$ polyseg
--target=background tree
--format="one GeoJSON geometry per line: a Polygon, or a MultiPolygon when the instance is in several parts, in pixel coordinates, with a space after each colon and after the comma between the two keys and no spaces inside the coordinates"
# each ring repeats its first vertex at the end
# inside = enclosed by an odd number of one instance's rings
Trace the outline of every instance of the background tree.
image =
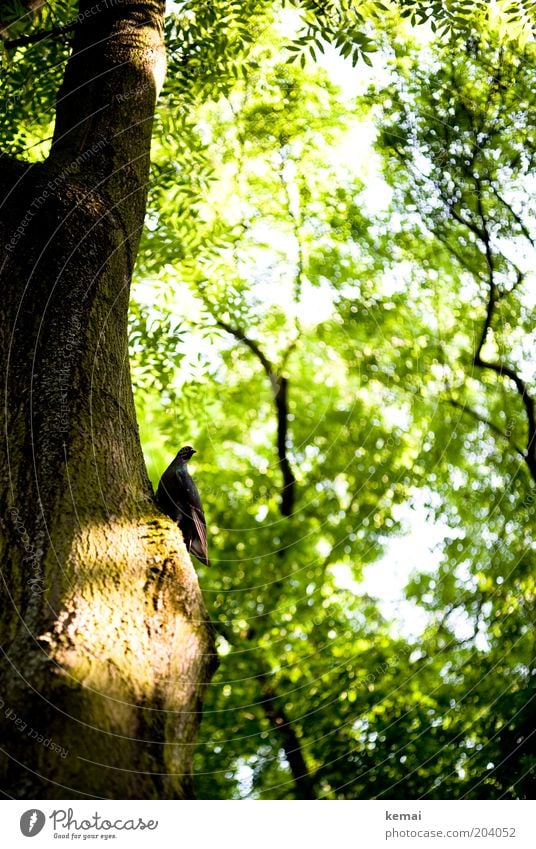
{"type": "Polygon", "coordinates": [[[434,516],[444,516],[455,533],[443,544],[443,561],[436,576],[417,576],[408,591],[434,612],[440,626],[429,650],[444,652],[462,623],[467,644],[480,648],[479,667],[449,651],[449,674],[458,676],[466,689],[465,711],[475,709],[481,740],[472,732],[459,764],[468,783],[467,795],[529,795],[534,773],[534,645],[532,635],[534,616],[534,453],[536,449],[534,410],[534,223],[530,214],[535,149],[530,128],[534,113],[534,47],[502,42],[496,31],[476,29],[463,58],[444,51],[415,59],[403,47],[394,62],[405,70],[388,89],[379,144],[387,158],[386,176],[393,184],[393,205],[401,217],[396,240],[401,257],[417,260],[418,302],[435,317],[431,329],[421,338],[416,358],[420,400],[411,405],[414,416],[421,404],[428,407],[429,432],[425,442],[424,482],[430,489],[429,508],[434,516]],[[464,763],[473,762],[473,779],[464,763]],[[433,75],[439,59],[440,76],[433,75]]]}
{"type": "MultiPolygon", "coordinates": [[[[366,117],[367,101],[383,124],[377,143],[393,193],[373,214],[370,198],[379,180],[356,181],[355,168],[340,164],[365,128],[335,88],[307,66],[302,73],[264,58],[258,74],[214,108],[205,107],[196,115],[205,174],[223,175],[199,188],[195,231],[185,223],[180,255],[167,236],[182,194],[174,185],[169,203],[159,194],[158,223],[147,235],[149,269],[137,291],[159,347],[140,346],[141,327],[134,325],[138,363],[152,377],[161,347],[159,327],[170,327],[178,296],[184,321],[173,341],[181,372],[166,371],[159,386],[139,385],[136,403],[152,474],[163,464],[154,428],[172,434],[176,415],[187,417],[201,451],[201,474],[216,547],[214,570],[202,578],[207,600],[220,631],[221,664],[215,686],[210,688],[197,761],[199,794],[206,797],[321,798],[418,797],[522,797],[530,792],[534,759],[530,722],[532,701],[532,483],[524,452],[508,445],[513,435],[527,445],[526,405],[498,381],[480,386],[480,370],[472,363],[485,321],[489,273],[484,244],[466,240],[456,218],[441,206],[441,184],[455,179],[444,163],[467,141],[451,114],[453,90],[476,84],[472,106],[495,131],[492,153],[477,139],[478,155],[495,164],[487,179],[496,192],[517,193],[517,218],[530,209],[526,133],[530,121],[530,51],[521,54],[513,43],[499,49],[490,33],[486,60],[502,49],[502,62],[527,66],[527,84],[511,74],[499,124],[490,93],[494,78],[474,58],[455,53],[460,83],[452,82],[453,44],[424,47],[391,32],[393,68],[385,84],[359,100],[357,116],[366,117]],[[402,528],[410,506],[441,532],[436,572],[415,573],[407,587],[408,599],[427,614],[424,629],[407,637],[359,584],[372,563],[391,580],[389,539],[402,528]],[[284,376],[286,391],[286,458],[294,479],[292,510],[285,514],[285,475],[278,438],[282,431],[278,391],[284,376]],[[162,274],[168,302],[154,310],[150,254],[167,258],[162,274]],[[447,244],[466,246],[466,262],[461,268],[447,244]],[[155,415],[155,400],[168,395],[168,413],[155,415]],[[195,357],[180,339],[196,334],[195,357]],[[206,412],[200,422],[194,400],[202,395],[206,412]],[[503,171],[513,146],[520,155],[503,171]],[[469,409],[463,389],[477,399],[469,409]],[[514,126],[505,116],[520,111],[514,126]],[[453,153],[443,137],[451,133],[453,153]]],[[[522,278],[508,247],[518,243],[519,222],[510,214],[496,243],[506,275],[513,281],[511,341],[530,329],[529,257],[522,278]]],[[[508,361],[526,370],[530,359],[509,340],[508,361]]],[[[478,197],[467,188],[471,215],[479,216],[478,197]]],[[[459,183],[473,179],[460,157],[459,183]]]]}

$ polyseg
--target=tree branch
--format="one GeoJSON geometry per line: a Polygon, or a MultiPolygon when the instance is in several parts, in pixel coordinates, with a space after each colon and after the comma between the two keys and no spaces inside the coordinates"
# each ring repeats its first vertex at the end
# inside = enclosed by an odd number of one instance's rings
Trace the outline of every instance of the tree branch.
{"type": "Polygon", "coordinates": [[[42,30],[34,34],[19,37],[5,42],[5,47],[8,49],[14,49],[20,47],[28,46],[32,44],[38,43],[50,37],[54,38],[68,33],[73,31],[76,27],[76,23],[72,23],[63,26],[59,26],[49,30],[42,30]]]}
{"type": "Polygon", "coordinates": [[[490,188],[496,198],[512,217],[519,227],[521,232],[533,248],[536,248],[536,241],[532,236],[530,232],[520,216],[499,192],[494,184],[490,180],[490,188]]]}
{"type": "Polygon", "coordinates": [[[279,465],[283,480],[280,507],[281,514],[286,517],[292,514],[295,498],[296,480],[287,454],[288,424],[289,413],[288,406],[288,382],[287,378],[278,373],[273,365],[256,342],[248,337],[241,329],[234,326],[217,317],[216,324],[245,345],[258,359],[269,378],[276,409],[277,419],[277,438],[276,442],[279,465]]]}
{"type": "Polygon", "coordinates": [[[314,790],[314,779],[307,766],[300,741],[283,707],[279,704],[277,696],[268,681],[267,673],[262,673],[257,677],[263,684],[261,705],[268,720],[281,739],[283,748],[294,780],[298,799],[317,799],[314,790]]]}
{"type": "Polygon", "coordinates": [[[275,378],[275,370],[271,363],[255,341],[251,339],[240,329],[219,318],[215,319],[217,325],[248,347],[253,354],[257,357],[263,367],[273,386],[273,381],[275,378]]]}
{"type": "Polygon", "coordinates": [[[507,441],[511,448],[526,461],[526,457],[523,450],[512,442],[507,432],[502,431],[501,429],[490,420],[480,414],[476,411],[466,405],[459,402],[449,397],[448,402],[452,407],[460,410],[465,413],[476,421],[487,426],[490,430],[498,436],[507,441]]]}
{"type": "Polygon", "coordinates": [[[502,377],[508,377],[514,384],[525,408],[528,429],[527,442],[527,446],[523,455],[533,479],[536,481],[536,416],[535,401],[529,394],[526,382],[510,367],[501,363],[489,362],[483,359],[478,352],[474,359],[474,364],[478,367],[492,371],[502,377]]]}
{"type": "MultiPolygon", "coordinates": [[[[273,687],[269,682],[272,673],[261,658],[253,656],[253,662],[263,670],[254,676],[255,680],[259,681],[262,687],[261,698],[257,703],[261,706],[273,729],[280,735],[284,751],[288,761],[295,784],[298,798],[303,799],[315,799],[314,786],[314,779],[307,766],[303,752],[301,742],[293,726],[284,709],[280,706],[278,698],[273,687]]],[[[221,623],[217,621],[215,628],[231,646],[236,647],[236,640],[231,630],[221,623]]],[[[253,634],[248,634],[248,641],[252,638],[253,634]]]]}
{"type": "Polygon", "coordinates": [[[20,4],[25,10],[25,15],[19,16],[20,6],[18,10],[15,4],[3,1],[0,5],[0,37],[6,39],[9,35],[10,29],[14,24],[18,25],[23,19],[27,19],[37,13],[45,4],[46,0],[20,0],[20,4]]]}
{"type": "Polygon", "coordinates": [[[474,365],[480,365],[481,355],[482,348],[485,344],[488,334],[492,324],[495,307],[497,300],[497,288],[495,280],[495,269],[490,237],[482,202],[480,180],[475,181],[477,189],[477,205],[479,214],[482,224],[482,230],[479,229],[481,241],[484,245],[486,260],[488,271],[488,297],[485,320],[483,325],[474,360],[474,365]]]}
{"type": "Polygon", "coordinates": [[[288,379],[281,375],[278,379],[277,390],[274,394],[278,422],[277,431],[277,446],[280,469],[283,477],[283,486],[280,507],[281,514],[287,517],[292,514],[294,504],[296,480],[286,452],[288,429],[288,379]]]}
{"type": "Polygon", "coordinates": [[[473,364],[477,367],[491,371],[502,377],[507,377],[513,382],[524,405],[526,414],[528,431],[526,450],[523,455],[533,479],[536,481],[536,413],[534,400],[529,394],[527,384],[513,368],[500,362],[489,362],[482,357],[482,351],[492,324],[495,308],[498,298],[495,277],[495,268],[490,236],[485,212],[482,201],[480,179],[474,178],[477,189],[477,206],[482,225],[481,237],[484,244],[488,271],[488,298],[484,322],[473,360],[473,364]]]}
{"type": "MultiPolygon", "coordinates": [[[[480,224],[465,218],[457,209],[455,203],[446,197],[440,186],[435,184],[437,189],[451,216],[461,225],[469,230],[484,246],[488,280],[488,295],[485,318],[473,358],[473,364],[480,368],[492,371],[502,377],[508,377],[514,384],[525,408],[528,430],[526,451],[521,452],[532,477],[536,482],[536,416],[535,401],[529,394],[527,384],[514,369],[500,362],[489,362],[482,357],[482,352],[492,325],[496,305],[500,298],[495,277],[495,264],[487,218],[482,199],[482,179],[473,175],[476,190],[477,208],[480,224]]],[[[527,238],[533,244],[532,238],[517,215],[496,191],[496,198],[509,210],[527,238]]],[[[429,182],[429,177],[414,164],[414,168],[423,179],[429,182]]],[[[402,163],[406,162],[403,152],[397,149],[393,150],[402,163]]],[[[523,273],[511,263],[516,268],[517,276],[516,287],[523,279],[523,273]]],[[[439,235],[436,230],[436,235],[448,248],[452,249],[447,239],[439,235]]],[[[461,256],[453,251],[462,266],[468,267],[461,256]]],[[[499,430],[500,436],[505,435],[499,430]]]]}
{"type": "MultiPolygon", "coordinates": [[[[294,211],[289,186],[284,174],[284,168],[285,156],[281,152],[281,166],[278,170],[278,176],[282,187],[285,200],[286,212],[291,223],[292,231],[297,251],[297,265],[294,277],[294,297],[295,303],[298,303],[301,297],[302,282],[304,274],[305,260],[304,247],[301,235],[301,216],[294,211]]],[[[299,335],[301,330],[299,321],[296,316],[295,321],[296,330],[299,335]]]]}

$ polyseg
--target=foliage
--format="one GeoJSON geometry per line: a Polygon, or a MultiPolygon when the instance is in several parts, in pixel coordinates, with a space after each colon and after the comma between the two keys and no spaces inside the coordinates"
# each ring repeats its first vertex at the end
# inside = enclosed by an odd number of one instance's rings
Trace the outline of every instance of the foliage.
{"type": "Polygon", "coordinates": [[[529,469],[514,446],[527,444],[523,403],[509,381],[474,366],[475,344],[485,320],[489,274],[485,250],[463,221],[477,220],[484,202],[506,315],[496,315],[499,352],[514,368],[529,368],[531,317],[529,224],[526,220],[531,171],[530,55],[475,40],[472,53],[468,57],[434,45],[416,52],[406,38],[398,37],[387,84],[373,89],[352,110],[322,72],[281,63],[273,50],[258,54],[258,70],[236,85],[226,98],[200,108],[190,119],[201,181],[185,168],[189,185],[159,183],[158,205],[142,251],[140,276],[162,259],[158,302],[189,317],[173,404],[145,418],[160,402],[145,395],[139,416],[154,481],[180,441],[192,441],[200,452],[196,472],[209,520],[213,567],[201,573],[202,586],[220,635],[221,667],[208,695],[198,762],[198,793],[203,797],[296,798],[313,792],[323,798],[399,797],[488,797],[528,795],[534,758],[528,728],[532,720],[533,490],[529,469]],[[391,541],[403,530],[399,505],[419,503],[420,521],[444,528],[435,573],[414,571],[407,588],[408,601],[427,612],[427,624],[417,638],[394,624],[361,582],[370,569],[383,570],[389,582],[391,541]],[[378,213],[367,209],[370,186],[345,157],[345,139],[356,137],[369,108],[381,124],[377,145],[391,189],[378,213]],[[276,448],[277,417],[272,384],[258,351],[288,383],[288,457],[296,478],[296,507],[290,518],[281,514],[282,479],[276,448]],[[474,193],[475,173],[486,182],[485,200],[474,193]],[[502,82],[485,64],[500,61],[502,82]],[[292,761],[297,749],[303,757],[302,774],[292,761]],[[158,422],[167,450],[152,431],[158,422]],[[509,244],[525,242],[512,258],[509,244]],[[522,61],[528,75],[513,73],[522,61]]]}
{"type": "MultiPolygon", "coordinates": [[[[166,18],[166,39],[168,46],[168,73],[163,94],[175,116],[177,129],[192,103],[229,93],[235,81],[255,70],[254,48],[283,10],[289,14],[283,18],[287,59],[305,64],[306,56],[321,56],[329,44],[355,65],[360,60],[370,65],[386,22],[406,18],[414,25],[425,25],[444,36],[469,37],[476,17],[480,16],[499,29],[504,38],[525,41],[533,38],[536,25],[534,7],[530,0],[500,0],[490,5],[484,0],[369,0],[281,0],[280,4],[258,0],[178,0],[172,3],[166,18]]],[[[4,0],[0,5],[0,55],[3,73],[2,97],[7,121],[2,133],[3,151],[15,155],[29,153],[31,158],[42,158],[46,149],[41,142],[50,140],[55,101],[79,11],[75,0],[4,0]],[[32,68],[46,68],[46,73],[34,74],[32,68]]]]}
{"type": "MultiPolygon", "coordinates": [[[[283,13],[271,2],[176,2],[167,20],[169,72],[156,117],[147,225],[138,260],[131,316],[132,371],[141,434],[153,483],[179,445],[192,442],[199,451],[194,471],[207,512],[212,569],[199,568],[203,592],[219,634],[220,669],[209,690],[197,762],[197,795],[212,798],[528,797],[534,770],[534,483],[529,406],[534,390],[533,224],[528,213],[534,186],[534,53],[530,4],[496,4],[497,17],[491,20],[487,3],[402,1],[398,3],[288,2],[283,13]],[[433,571],[420,569],[418,543],[406,585],[406,610],[425,615],[420,631],[369,593],[368,575],[380,573],[388,586],[409,517],[440,532],[433,571]],[[351,103],[309,59],[326,52],[328,41],[357,68],[351,103]],[[383,175],[357,163],[371,151],[357,143],[373,119],[378,125],[376,148],[383,175]],[[401,20],[424,24],[418,47],[401,20]],[[292,493],[292,509],[284,510],[285,485],[292,493]]],[[[8,117],[2,136],[4,150],[41,159],[50,135],[54,100],[68,46],[64,38],[54,37],[5,50],[8,117]],[[30,64],[47,63],[38,81],[27,74],[30,64]]],[[[40,9],[27,29],[14,11],[7,41],[73,20],[74,8],[68,4],[40,9]]]]}

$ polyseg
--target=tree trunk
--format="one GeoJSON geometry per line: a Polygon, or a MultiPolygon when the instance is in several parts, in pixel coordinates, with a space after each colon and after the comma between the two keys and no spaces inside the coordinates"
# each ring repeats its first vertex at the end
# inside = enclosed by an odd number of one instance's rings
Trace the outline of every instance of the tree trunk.
{"type": "Polygon", "coordinates": [[[128,366],[127,325],[129,287],[145,210],[152,121],[158,83],[165,67],[162,33],[163,3],[152,0],[118,0],[98,5],[82,0],[73,51],[58,98],[54,139],[48,160],[32,167],[4,157],[0,161],[4,203],[0,211],[0,240],[3,249],[0,330],[4,425],[0,463],[2,597],[0,688],[0,788],[15,798],[183,798],[191,795],[191,763],[204,689],[215,667],[213,638],[195,574],[178,529],[155,509],[139,441],[128,366]]]}

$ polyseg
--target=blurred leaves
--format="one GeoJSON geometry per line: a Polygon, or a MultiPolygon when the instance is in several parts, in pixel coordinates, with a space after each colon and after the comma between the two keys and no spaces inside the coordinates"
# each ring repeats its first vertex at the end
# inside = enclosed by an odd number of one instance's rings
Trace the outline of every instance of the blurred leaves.
{"type": "Polygon", "coordinates": [[[531,701],[534,614],[533,485],[515,446],[527,435],[522,406],[509,384],[475,369],[471,358],[486,311],[487,268],[479,238],[466,223],[482,226],[473,180],[486,180],[485,201],[503,296],[493,337],[501,353],[519,368],[528,368],[532,356],[522,343],[533,322],[528,273],[532,248],[528,203],[532,178],[530,57],[476,36],[471,56],[432,44],[422,49],[401,38],[391,54],[391,74],[350,107],[322,71],[280,62],[282,42],[257,47],[256,69],[216,102],[208,101],[187,116],[193,158],[157,139],[155,182],[138,271],[162,305],[182,318],[186,331],[173,402],[164,408],[149,386],[139,407],[141,429],[154,481],[180,442],[191,441],[198,449],[196,473],[208,517],[214,567],[201,575],[204,594],[219,632],[221,667],[208,693],[197,762],[197,793],[203,798],[297,798],[303,791],[287,755],[284,727],[292,727],[318,797],[514,797],[526,795],[534,754],[520,718],[531,701]],[[373,568],[390,585],[393,554],[413,512],[418,529],[438,528],[434,570],[421,571],[417,555],[406,591],[406,618],[424,612],[422,631],[389,619],[385,603],[370,596],[363,579],[373,568]],[[255,352],[217,322],[245,334],[289,381],[289,458],[297,480],[296,510],[290,518],[280,516],[281,475],[276,456],[276,418],[271,385],[255,352]],[[372,115],[378,123],[377,150],[385,169],[381,203],[369,208],[370,182],[344,144],[372,115]],[[500,57],[502,84],[492,71],[500,57]],[[523,280],[515,269],[524,253],[523,280]],[[284,713],[283,731],[272,720],[284,713]],[[269,686],[272,719],[265,709],[269,686]],[[524,248],[511,256],[511,241],[524,248]],[[522,60],[526,76],[513,72],[522,60]]]}
{"type": "MultiPolygon", "coordinates": [[[[474,364],[489,301],[490,267],[498,291],[483,353],[516,369],[534,392],[534,43],[530,3],[290,1],[280,6],[251,0],[173,3],[166,22],[170,69],[156,116],[147,220],[134,280],[130,330],[132,373],[140,430],[153,484],[181,444],[192,443],[198,450],[193,468],[206,510],[213,568],[199,572],[204,595],[218,634],[221,666],[207,694],[197,765],[197,796],[208,798],[296,798],[305,793],[292,757],[297,744],[315,795],[321,798],[528,798],[534,767],[534,484],[524,458],[528,426],[522,398],[507,377],[474,364]],[[282,517],[275,389],[283,376],[288,382],[286,455],[296,479],[295,511],[282,517]],[[330,68],[328,44],[355,66],[351,99],[310,58],[330,68]],[[405,601],[389,594],[404,571],[405,601]],[[375,125],[376,160],[365,135],[375,125]]],[[[48,39],[26,48],[4,49],[6,121],[1,135],[5,152],[42,158],[51,129],[53,104],[68,49],[67,39],[48,39]]],[[[14,6],[9,37],[65,23],[76,13],[70,4],[46,5],[25,22],[14,6]]]]}

